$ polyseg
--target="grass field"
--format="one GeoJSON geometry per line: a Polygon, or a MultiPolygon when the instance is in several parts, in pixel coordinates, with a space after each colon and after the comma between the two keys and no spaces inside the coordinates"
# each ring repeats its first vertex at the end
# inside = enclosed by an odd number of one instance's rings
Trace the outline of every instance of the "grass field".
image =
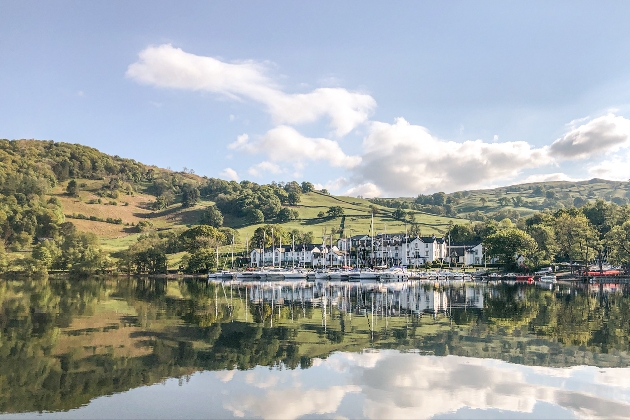
{"type": "MultiPolygon", "coordinates": [[[[179,231],[198,223],[204,208],[214,203],[202,199],[194,207],[184,209],[177,203],[163,210],[154,211],[149,207],[156,197],[141,193],[120,196],[114,199],[100,197],[96,194],[103,184],[101,180],[79,180],[82,187],[78,199],[64,194],[65,184],[60,185],[50,194],[62,202],[65,215],[70,216],[79,214],[90,217],[122,219],[122,225],[75,218],[69,218],[79,230],[93,232],[100,238],[104,251],[111,252],[125,249],[135,242],[140,234],[135,226],[142,221],[151,221],[153,231],[179,231]]],[[[630,195],[629,183],[600,180],[595,180],[580,182],[552,182],[527,184],[484,190],[464,191],[454,204],[459,217],[445,217],[414,210],[406,210],[414,215],[422,235],[441,235],[447,231],[449,224],[470,223],[467,217],[476,212],[491,214],[504,210],[517,210],[521,216],[528,216],[546,206],[553,209],[572,206],[576,196],[592,201],[596,199],[615,200],[619,203],[627,202],[630,195]],[[534,188],[543,185],[545,192],[553,191],[554,199],[550,200],[534,188]],[[520,197],[521,205],[516,207],[513,202],[514,197],[520,197]]],[[[287,230],[297,229],[304,232],[312,232],[316,242],[320,241],[324,233],[338,232],[343,226],[345,235],[370,234],[372,207],[377,209],[374,219],[374,233],[403,233],[408,225],[391,217],[394,209],[374,204],[362,198],[326,195],[319,192],[311,192],[302,195],[301,202],[293,208],[299,212],[299,219],[280,224],[287,230]],[[343,207],[344,216],[334,218],[317,216],[333,206],[343,207]]],[[[224,225],[236,229],[239,234],[239,243],[234,247],[236,252],[244,251],[247,240],[260,225],[246,225],[245,220],[227,215],[224,220],[224,225]]],[[[177,266],[183,254],[169,255],[169,266],[177,266]]],[[[222,254],[230,253],[231,246],[220,248],[222,254]]],[[[397,200],[413,201],[412,197],[397,200]]]]}

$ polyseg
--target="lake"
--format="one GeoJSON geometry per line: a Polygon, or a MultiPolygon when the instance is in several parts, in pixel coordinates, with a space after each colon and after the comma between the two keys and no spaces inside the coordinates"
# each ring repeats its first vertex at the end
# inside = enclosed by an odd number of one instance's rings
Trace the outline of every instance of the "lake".
{"type": "Polygon", "coordinates": [[[630,416],[630,289],[623,286],[558,286],[412,283],[400,284],[310,282],[280,283],[210,283],[197,279],[174,280],[119,277],[77,280],[53,279],[2,280],[0,293],[0,418],[389,418],[605,418],[630,416]]]}

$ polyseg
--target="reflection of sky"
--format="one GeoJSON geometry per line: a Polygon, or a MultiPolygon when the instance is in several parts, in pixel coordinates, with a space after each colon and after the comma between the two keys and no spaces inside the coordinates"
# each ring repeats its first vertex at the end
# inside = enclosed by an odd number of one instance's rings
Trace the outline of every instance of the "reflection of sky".
{"type": "MultiPolygon", "coordinates": [[[[200,418],[261,417],[266,419],[295,418],[487,418],[593,418],[630,417],[630,368],[612,368],[602,369],[594,367],[552,368],[522,366],[491,359],[478,359],[452,356],[440,357],[390,351],[358,353],[337,353],[325,360],[316,359],[312,368],[304,370],[280,370],[261,367],[248,371],[203,372],[194,375],[187,381],[171,379],[161,384],[139,388],[113,396],[97,398],[85,407],[63,413],[46,413],[43,417],[74,418],[200,418]]],[[[10,417],[33,417],[38,415],[18,415],[10,417]]]]}

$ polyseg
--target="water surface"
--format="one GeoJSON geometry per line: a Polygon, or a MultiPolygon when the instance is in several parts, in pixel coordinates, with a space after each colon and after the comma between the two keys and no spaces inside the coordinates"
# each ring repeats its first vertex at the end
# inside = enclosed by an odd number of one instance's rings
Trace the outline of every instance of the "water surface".
{"type": "Polygon", "coordinates": [[[616,286],[588,288],[558,287],[551,290],[531,286],[416,283],[410,286],[342,283],[206,283],[201,280],[115,279],[2,281],[0,287],[0,417],[115,418],[229,418],[233,417],[292,418],[531,418],[630,417],[630,291],[616,286]]]}

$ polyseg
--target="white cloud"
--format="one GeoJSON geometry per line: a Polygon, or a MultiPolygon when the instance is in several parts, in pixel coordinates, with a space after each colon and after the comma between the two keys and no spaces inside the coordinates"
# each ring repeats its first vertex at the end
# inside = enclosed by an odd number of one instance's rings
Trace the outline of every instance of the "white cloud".
{"type": "Polygon", "coordinates": [[[460,142],[446,141],[435,138],[422,126],[412,125],[402,118],[398,118],[394,124],[375,122],[370,124],[369,132],[363,142],[364,153],[361,164],[353,170],[357,184],[371,183],[388,194],[397,195],[414,195],[420,192],[435,190],[455,190],[484,186],[499,179],[513,179],[524,169],[546,165],[552,162],[545,148],[537,149],[525,142],[486,143],[480,140],[460,142]]]}
{"type": "Polygon", "coordinates": [[[286,126],[278,126],[265,134],[259,141],[251,142],[246,134],[239,136],[236,141],[228,145],[229,149],[244,151],[253,154],[266,154],[270,160],[278,162],[291,162],[298,165],[305,160],[318,161],[327,161],[331,166],[351,168],[359,164],[362,158],[356,156],[347,156],[336,141],[323,138],[310,138],[302,135],[292,127],[286,126]]]}
{"type": "Polygon", "coordinates": [[[233,169],[228,167],[223,170],[219,175],[223,178],[232,181],[239,181],[239,177],[237,172],[233,169]]]}
{"type": "Polygon", "coordinates": [[[561,138],[557,139],[550,147],[550,152],[554,157],[566,159],[585,159],[608,152],[618,150],[630,146],[630,120],[617,115],[609,114],[604,116],[593,119],[586,123],[572,129],[561,138]]]}
{"type": "Polygon", "coordinates": [[[256,395],[248,394],[237,398],[225,404],[224,408],[233,412],[234,414],[248,412],[266,419],[295,419],[305,415],[314,414],[324,415],[336,412],[342,400],[347,394],[359,392],[360,387],[349,385],[340,385],[322,389],[311,389],[305,390],[297,388],[267,391],[263,399],[256,395]]]}
{"type": "Polygon", "coordinates": [[[591,165],[588,169],[589,174],[594,177],[602,178],[611,180],[626,181],[630,178],[630,153],[625,156],[616,155],[599,163],[591,165]]]}
{"type": "Polygon", "coordinates": [[[566,174],[559,172],[554,173],[540,174],[535,174],[531,175],[519,182],[526,183],[546,182],[557,181],[575,181],[578,179],[573,178],[566,174]]]}
{"type": "Polygon", "coordinates": [[[499,136],[495,134],[493,137],[493,142],[498,142],[499,138],[499,136]]]}
{"type": "Polygon", "coordinates": [[[237,136],[237,140],[234,142],[227,145],[228,149],[249,151],[249,142],[248,144],[249,139],[249,135],[247,134],[244,134],[237,136]]]}
{"type": "Polygon", "coordinates": [[[248,173],[253,176],[258,177],[262,176],[264,173],[279,174],[284,172],[277,164],[266,161],[262,162],[252,166],[248,169],[248,173]]]}
{"type": "Polygon", "coordinates": [[[327,116],[335,133],[340,136],[345,135],[367,119],[376,107],[376,102],[370,95],[354,92],[341,88],[318,88],[308,93],[298,94],[285,93],[274,81],[267,76],[267,65],[250,60],[236,63],[227,63],[212,57],[195,55],[184,51],[169,44],[148,47],[139,53],[139,60],[128,67],[126,76],[140,83],[170,88],[213,92],[234,100],[248,99],[264,104],[276,124],[298,124],[312,122],[327,116]]]}
{"type": "Polygon", "coordinates": [[[374,184],[375,183],[367,183],[361,184],[353,187],[349,189],[345,192],[345,195],[350,196],[362,196],[366,198],[371,198],[380,196],[382,193],[381,189],[374,184]]]}
{"type": "Polygon", "coordinates": [[[231,381],[234,377],[236,370],[225,370],[223,371],[219,371],[215,372],[215,375],[220,381],[225,383],[231,381]]]}

